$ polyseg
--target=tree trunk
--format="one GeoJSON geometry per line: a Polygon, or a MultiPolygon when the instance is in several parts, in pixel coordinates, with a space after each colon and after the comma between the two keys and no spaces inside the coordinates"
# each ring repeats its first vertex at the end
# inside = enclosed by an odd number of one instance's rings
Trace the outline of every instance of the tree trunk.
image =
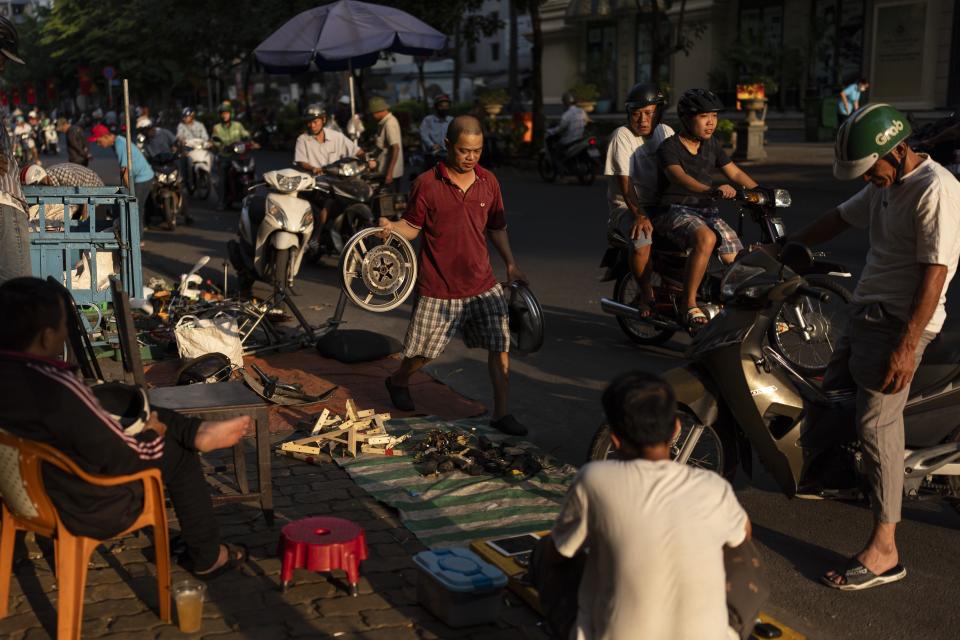
{"type": "Polygon", "coordinates": [[[533,76],[533,143],[534,149],[539,149],[542,144],[545,131],[545,119],[543,99],[542,65],[543,41],[539,8],[540,0],[531,0],[530,5],[530,15],[533,34],[532,60],[533,76]]]}
{"type": "Polygon", "coordinates": [[[461,48],[460,25],[458,22],[454,35],[453,60],[454,58],[453,81],[453,100],[455,103],[460,101],[461,60],[461,48]]]}
{"type": "Polygon", "coordinates": [[[509,60],[508,83],[511,100],[511,108],[513,112],[521,111],[521,104],[519,80],[518,57],[518,18],[515,0],[510,0],[509,29],[510,29],[509,44],[509,60]]]}

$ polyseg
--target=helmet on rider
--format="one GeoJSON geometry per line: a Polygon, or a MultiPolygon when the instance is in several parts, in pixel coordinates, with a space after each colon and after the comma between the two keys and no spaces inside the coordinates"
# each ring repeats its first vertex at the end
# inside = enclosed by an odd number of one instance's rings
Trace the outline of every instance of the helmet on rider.
{"type": "Polygon", "coordinates": [[[694,133],[691,123],[692,118],[699,114],[719,112],[724,109],[723,103],[715,93],[706,89],[697,88],[688,90],[682,95],[677,104],[677,112],[685,134],[700,140],[694,133]]]}
{"type": "Polygon", "coordinates": [[[449,96],[445,94],[439,94],[433,98],[433,105],[436,109],[440,104],[445,102],[449,106],[451,100],[449,96]]]}
{"type": "Polygon", "coordinates": [[[883,159],[896,169],[896,184],[902,183],[903,161],[891,155],[891,151],[910,136],[912,131],[909,121],[900,111],[887,104],[878,103],[865,106],[854,112],[839,129],[835,145],[834,177],[841,180],[852,180],[864,175],[879,160],[883,159]]]}
{"type": "Polygon", "coordinates": [[[657,108],[653,121],[654,128],[660,123],[666,99],[661,90],[654,83],[638,83],[633,86],[627,95],[625,103],[625,107],[628,114],[632,111],[656,104],[657,108]]]}
{"type": "Polygon", "coordinates": [[[228,113],[232,116],[234,112],[233,106],[231,102],[225,100],[219,105],[218,110],[218,114],[228,113]]]}
{"type": "Polygon", "coordinates": [[[185,107],[181,113],[181,119],[185,119],[192,116],[195,116],[196,112],[192,107],[185,107]]]}
{"type": "Polygon", "coordinates": [[[325,106],[320,103],[312,103],[306,107],[303,113],[303,120],[308,123],[319,118],[327,118],[327,112],[325,106]]]}
{"type": "Polygon", "coordinates": [[[19,38],[15,25],[7,18],[0,15],[0,52],[8,59],[19,64],[24,64],[24,60],[20,57],[18,49],[19,47],[19,38]]]}

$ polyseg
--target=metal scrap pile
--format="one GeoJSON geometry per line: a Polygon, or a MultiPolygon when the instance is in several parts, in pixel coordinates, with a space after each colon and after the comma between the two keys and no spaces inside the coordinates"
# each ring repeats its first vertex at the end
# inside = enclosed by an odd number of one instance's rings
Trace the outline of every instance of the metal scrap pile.
{"type": "Polygon", "coordinates": [[[419,441],[415,450],[415,461],[423,475],[438,474],[458,470],[471,475],[494,475],[520,480],[528,478],[536,474],[546,466],[546,459],[523,448],[456,430],[446,430],[437,429],[429,432],[419,441]]]}

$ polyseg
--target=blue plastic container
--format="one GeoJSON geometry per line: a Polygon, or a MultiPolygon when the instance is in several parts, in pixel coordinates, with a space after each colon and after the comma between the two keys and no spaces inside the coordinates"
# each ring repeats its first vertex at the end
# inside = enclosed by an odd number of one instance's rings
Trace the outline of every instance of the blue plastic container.
{"type": "Polygon", "coordinates": [[[502,604],[502,592],[507,583],[507,577],[500,569],[484,561],[475,553],[466,549],[439,549],[417,553],[414,560],[420,570],[417,589],[419,602],[450,627],[462,627],[490,623],[498,618],[502,604]]]}

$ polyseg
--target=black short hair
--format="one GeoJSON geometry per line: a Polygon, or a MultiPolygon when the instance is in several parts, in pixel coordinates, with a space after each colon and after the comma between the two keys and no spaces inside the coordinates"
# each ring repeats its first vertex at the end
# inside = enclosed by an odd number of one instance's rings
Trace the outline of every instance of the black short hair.
{"type": "Polygon", "coordinates": [[[662,444],[670,441],[674,434],[677,407],[674,391],[661,377],[647,372],[635,371],[623,374],[614,379],[603,392],[602,403],[606,417],[612,431],[636,449],[662,444]]]}
{"type": "Polygon", "coordinates": [[[449,125],[446,134],[446,140],[452,144],[456,143],[462,134],[473,135],[483,135],[483,130],[481,122],[476,117],[469,115],[461,115],[453,119],[449,125]]]}
{"type": "Polygon", "coordinates": [[[0,325],[0,350],[25,351],[42,331],[47,328],[59,328],[63,318],[64,310],[62,293],[56,284],[32,277],[18,277],[0,284],[0,309],[5,309],[6,315],[0,325]]]}

